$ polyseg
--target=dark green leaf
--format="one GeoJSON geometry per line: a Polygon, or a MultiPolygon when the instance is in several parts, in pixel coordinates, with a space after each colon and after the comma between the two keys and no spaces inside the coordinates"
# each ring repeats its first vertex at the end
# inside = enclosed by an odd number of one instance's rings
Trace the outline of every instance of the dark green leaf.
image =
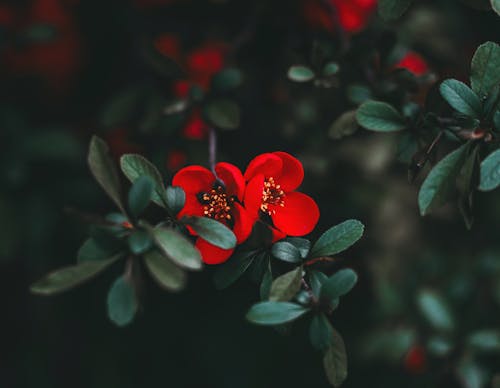
{"type": "Polygon", "coordinates": [[[448,331],[453,330],[454,326],[455,326],[451,312],[445,300],[438,292],[428,289],[419,291],[417,298],[417,304],[422,314],[433,327],[438,330],[448,331]]]}
{"type": "Polygon", "coordinates": [[[305,259],[307,256],[310,250],[310,246],[311,244],[309,240],[304,238],[296,237],[287,237],[286,239],[282,240],[290,243],[296,247],[299,251],[302,258],[305,259]]]}
{"type": "Polygon", "coordinates": [[[483,330],[475,331],[468,337],[467,342],[469,346],[478,351],[485,352],[500,352],[500,331],[497,329],[485,329],[483,330]]]}
{"type": "Polygon", "coordinates": [[[141,177],[146,176],[152,179],[154,186],[152,197],[153,202],[163,207],[165,207],[166,202],[165,193],[162,176],[155,166],[145,158],[140,155],[134,154],[125,154],[120,159],[121,170],[129,180],[133,183],[141,177]]]}
{"type": "Polygon", "coordinates": [[[499,15],[500,15],[500,0],[490,0],[491,2],[491,6],[494,11],[499,15]]]}
{"type": "Polygon", "coordinates": [[[260,296],[261,300],[265,300],[269,299],[270,292],[273,280],[270,262],[268,262],[268,265],[261,282],[260,287],[260,296]]]}
{"type": "Polygon", "coordinates": [[[97,261],[104,260],[109,258],[118,252],[119,248],[115,246],[103,246],[97,243],[93,238],[88,238],[84,243],[79,250],[77,255],[77,259],[78,263],[89,261],[97,261]]]}
{"type": "Polygon", "coordinates": [[[150,202],[152,196],[154,185],[153,181],[150,177],[146,176],[142,176],[135,181],[131,188],[129,192],[128,199],[128,206],[131,213],[134,217],[138,217],[145,209],[150,202]]]}
{"type": "Polygon", "coordinates": [[[184,190],[180,187],[168,186],[166,189],[166,202],[168,206],[172,211],[175,215],[184,207],[185,201],[185,194],[184,190]]]}
{"type": "Polygon", "coordinates": [[[453,345],[450,340],[445,337],[441,336],[432,336],[428,341],[426,347],[430,354],[439,357],[444,357],[450,354],[451,350],[453,349],[453,345]]]}
{"type": "Polygon", "coordinates": [[[160,251],[175,263],[183,268],[194,270],[198,270],[202,268],[201,254],[188,239],[173,229],[163,228],[156,228],[152,230],[154,240],[160,251]]]}
{"type": "Polygon", "coordinates": [[[218,268],[214,275],[214,282],[217,289],[222,289],[226,288],[239,279],[252,263],[256,256],[256,251],[251,251],[249,252],[239,252],[235,254],[226,262],[220,266],[218,268]]]}
{"type": "Polygon", "coordinates": [[[338,73],[339,69],[339,67],[338,63],[334,62],[328,62],[323,68],[322,72],[323,76],[328,77],[332,76],[338,73]]]}
{"type": "Polygon", "coordinates": [[[470,155],[468,155],[458,179],[458,187],[460,195],[459,200],[459,207],[465,222],[467,228],[471,229],[473,222],[473,196],[475,191],[478,178],[477,170],[479,146],[475,146],[470,155]]]}
{"type": "Polygon", "coordinates": [[[231,249],[235,247],[237,242],[234,233],[225,225],[213,219],[206,217],[196,217],[184,217],[181,221],[192,227],[199,236],[208,242],[222,249],[231,249]]]}
{"type": "MultiPolygon", "coordinates": [[[[492,88],[500,83],[500,73],[498,70],[500,67],[500,46],[493,42],[486,42],[478,47],[472,60],[471,67],[471,85],[473,90],[481,97],[485,97],[490,92],[492,88]]],[[[495,0],[497,7],[499,2],[495,0]]],[[[495,7],[494,3],[492,1],[493,7],[495,7]]]]}
{"type": "Polygon", "coordinates": [[[338,298],[346,294],[353,288],[356,283],[358,278],[356,273],[350,269],[342,269],[334,274],[330,277],[322,284],[321,291],[321,298],[328,300],[333,300],[338,298]]]}
{"type": "Polygon", "coordinates": [[[147,268],[160,287],[173,292],[182,290],[185,286],[187,281],[186,273],[180,268],[178,267],[168,259],[155,250],[152,250],[144,255],[144,260],[147,268]]]}
{"type": "Polygon", "coordinates": [[[88,164],[93,175],[100,185],[123,213],[126,213],[121,200],[121,186],[118,174],[115,166],[109,154],[109,149],[105,142],[97,136],[93,136],[90,143],[88,157],[88,164]]]}
{"type": "Polygon", "coordinates": [[[241,85],[243,80],[242,72],[237,69],[233,68],[228,68],[221,71],[214,76],[212,80],[212,89],[220,91],[227,91],[235,88],[241,85]]]}
{"type": "Polygon", "coordinates": [[[43,278],[33,284],[29,289],[34,293],[44,295],[51,295],[65,291],[74,287],[92,278],[96,275],[101,272],[121,257],[121,255],[116,256],[106,260],[94,261],[86,261],[73,266],[60,269],[50,273],[43,278]]]}
{"type": "Polygon", "coordinates": [[[342,138],[353,134],[357,131],[359,127],[356,118],[356,111],[354,110],[344,112],[344,113],[335,120],[329,129],[329,135],[332,139],[337,140],[342,138]]]}
{"type": "Polygon", "coordinates": [[[413,0],[379,0],[378,7],[378,11],[382,19],[389,21],[394,20],[400,17],[404,14],[411,4],[413,0]]]}
{"type": "Polygon", "coordinates": [[[465,144],[460,147],[443,158],[439,163],[435,165],[426,178],[421,187],[418,196],[418,202],[421,215],[426,215],[430,210],[443,204],[447,199],[451,190],[452,190],[457,176],[462,167],[465,160],[468,144],[465,144]]]}
{"type": "Polygon", "coordinates": [[[324,274],[325,273],[318,271],[313,270],[309,271],[309,278],[310,286],[314,295],[317,297],[319,297],[321,293],[321,289],[323,284],[324,283],[328,280],[328,276],[324,274]]]}
{"type": "Polygon", "coordinates": [[[246,315],[247,320],[253,323],[263,325],[272,325],[270,326],[278,325],[293,321],[295,320],[309,311],[310,310],[294,303],[284,302],[267,301],[258,303],[252,306],[246,315]]]}
{"type": "Polygon", "coordinates": [[[271,253],[274,257],[283,261],[292,263],[296,263],[301,262],[302,258],[300,252],[292,243],[284,241],[280,241],[272,245],[271,253]]]}
{"type": "Polygon", "coordinates": [[[480,182],[479,189],[482,191],[490,191],[496,189],[500,184],[500,149],[493,152],[484,159],[481,164],[480,169],[480,182]]]}
{"type": "Polygon", "coordinates": [[[312,80],[315,76],[314,72],[309,67],[300,65],[296,65],[290,67],[287,74],[289,79],[296,82],[306,82],[312,80]]]}
{"type": "Polygon", "coordinates": [[[366,129],[378,132],[391,132],[405,129],[407,125],[403,116],[391,105],[383,102],[373,101],[366,101],[357,109],[356,118],[359,124],[366,129]]]}
{"type": "Polygon", "coordinates": [[[332,346],[333,329],[327,317],[322,313],[314,315],[310,325],[309,331],[309,335],[311,343],[315,349],[320,350],[325,350],[332,346]]]}
{"type": "Polygon", "coordinates": [[[482,107],[479,98],[466,84],[454,79],[447,79],[440,84],[440,91],[441,95],[448,103],[452,107],[457,111],[468,116],[476,118],[480,118],[482,114],[482,107]]]}
{"type": "Polygon", "coordinates": [[[332,344],[325,353],[323,360],[324,369],[328,380],[334,387],[338,387],[344,382],[347,377],[347,358],[344,341],[341,336],[336,330],[332,328],[332,344]]]}
{"type": "Polygon", "coordinates": [[[131,251],[133,253],[136,255],[139,255],[147,251],[152,247],[153,243],[151,236],[146,231],[142,230],[137,230],[131,234],[128,238],[128,244],[131,251]]]}
{"type": "Polygon", "coordinates": [[[110,320],[118,326],[125,326],[132,321],[137,311],[138,305],[134,287],[127,279],[121,276],[115,280],[108,293],[107,298],[107,309],[110,320]]]}
{"type": "Polygon", "coordinates": [[[349,101],[354,104],[359,105],[373,98],[373,95],[371,91],[367,86],[358,84],[352,84],[348,86],[346,91],[349,101]]]}
{"type": "Polygon", "coordinates": [[[270,292],[269,299],[272,301],[281,301],[285,302],[290,300],[297,294],[301,287],[302,271],[302,267],[297,267],[297,268],[285,274],[280,276],[273,281],[270,292]]]}
{"type": "Polygon", "coordinates": [[[314,245],[309,256],[314,258],[324,256],[330,256],[341,252],[347,249],[355,243],[362,237],[364,230],[364,226],[360,221],[354,220],[348,220],[335,226],[326,231],[317,241],[314,245]]]}
{"type": "Polygon", "coordinates": [[[238,106],[235,102],[228,100],[215,100],[205,105],[205,114],[207,118],[212,124],[218,128],[223,129],[233,129],[237,128],[240,124],[240,110],[238,106]]]}

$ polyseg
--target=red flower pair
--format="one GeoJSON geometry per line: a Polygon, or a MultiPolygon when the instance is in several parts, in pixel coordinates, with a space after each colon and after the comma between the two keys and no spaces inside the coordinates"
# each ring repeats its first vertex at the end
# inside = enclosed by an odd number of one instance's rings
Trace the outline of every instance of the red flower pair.
{"type": "MultiPolygon", "coordinates": [[[[237,167],[228,163],[218,163],[215,167],[215,174],[201,166],[190,166],[182,169],[173,177],[173,185],[182,187],[186,194],[186,204],[176,217],[191,216],[203,216],[212,218],[223,223],[233,230],[239,244],[245,241],[252,231],[253,226],[259,219],[270,224],[275,240],[289,236],[302,236],[312,232],[319,218],[319,209],[314,200],[307,195],[295,191],[302,182],[304,175],[302,164],[294,157],[284,152],[261,154],[251,161],[243,175],[237,167]]],[[[234,250],[223,250],[198,237],[196,244],[202,255],[203,261],[208,264],[219,264],[227,260],[234,250]]]]}

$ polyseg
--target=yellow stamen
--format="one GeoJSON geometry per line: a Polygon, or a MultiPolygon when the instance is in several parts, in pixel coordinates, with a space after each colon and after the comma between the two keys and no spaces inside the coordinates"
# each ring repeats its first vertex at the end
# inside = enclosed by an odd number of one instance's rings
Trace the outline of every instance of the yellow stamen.
{"type": "Polygon", "coordinates": [[[231,205],[234,200],[233,198],[229,198],[222,187],[220,185],[215,189],[213,189],[206,193],[202,194],[202,201],[205,203],[204,208],[204,216],[214,219],[218,221],[229,221],[232,219],[231,212],[231,205]]]}
{"type": "Polygon", "coordinates": [[[262,195],[262,202],[260,208],[261,211],[270,215],[275,214],[275,209],[270,209],[268,205],[273,205],[277,206],[284,207],[284,202],[285,192],[281,188],[280,184],[276,184],[273,177],[270,177],[265,180],[262,195]]]}

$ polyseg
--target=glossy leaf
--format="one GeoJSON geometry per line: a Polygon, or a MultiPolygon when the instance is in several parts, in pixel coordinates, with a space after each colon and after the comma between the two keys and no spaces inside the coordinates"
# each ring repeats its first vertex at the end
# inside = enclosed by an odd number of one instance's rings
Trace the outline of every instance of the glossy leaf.
{"type": "Polygon", "coordinates": [[[182,222],[191,227],[196,232],[199,237],[216,246],[223,249],[231,249],[235,247],[237,242],[234,233],[225,225],[213,219],[206,217],[196,217],[186,217],[182,218],[182,222]]]}
{"type": "Polygon", "coordinates": [[[354,220],[348,220],[331,228],[321,235],[314,245],[309,256],[314,258],[324,256],[331,256],[341,252],[347,249],[359,240],[362,236],[364,232],[364,226],[360,221],[354,220]]]}
{"type": "Polygon", "coordinates": [[[313,316],[309,329],[309,336],[311,343],[315,349],[320,350],[325,350],[332,346],[333,329],[327,317],[322,313],[320,313],[313,316]]]}
{"type": "Polygon", "coordinates": [[[301,287],[302,271],[302,267],[297,267],[297,268],[280,276],[274,280],[271,287],[269,296],[269,300],[274,301],[283,301],[283,302],[291,300],[299,291],[301,287]]]}
{"type": "Polygon", "coordinates": [[[300,252],[292,243],[284,241],[280,241],[272,245],[271,252],[273,256],[278,259],[286,262],[295,263],[301,262],[302,258],[300,252]]]}
{"type": "Polygon", "coordinates": [[[137,230],[132,233],[128,238],[128,244],[131,252],[135,254],[135,255],[139,255],[147,251],[152,247],[153,243],[152,239],[148,232],[141,230],[137,230]]]}
{"type": "Polygon", "coordinates": [[[156,244],[160,251],[175,263],[183,268],[194,270],[200,270],[202,267],[201,254],[188,239],[178,232],[169,228],[154,228],[152,232],[156,244]]]}
{"type": "Polygon", "coordinates": [[[88,155],[88,164],[93,175],[97,181],[108,195],[115,203],[122,212],[122,213],[126,213],[122,203],[121,194],[121,185],[117,170],[109,154],[109,149],[107,145],[103,140],[96,136],[93,136],[90,143],[88,155]]]}
{"type": "Polygon", "coordinates": [[[232,284],[238,279],[242,276],[252,263],[256,256],[256,251],[245,252],[239,252],[235,254],[226,262],[217,268],[217,270],[214,275],[214,282],[217,289],[222,289],[226,288],[232,284]]]}
{"type": "Polygon", "coordinates": [[[344,341],[341,336],[336,330],[332,328],[332,344],[325,353],[323,360],[323,365],[328,381],[335,387],[339,387],[344,382],[347,377],[347,358],[344,341]]]}
{"type": "Polygon", "coordinates": [[[185,272],[156,250],[148,251],[144,256],[144,261],[147,268],[159,286],[169,291],[173,291],[173,292],[182,290],[185,286],[187,282],[187,277],[185,272]]]}
{"type": "Polygon", "coordinates": [[[438,292],[428,289],[419,291],[417,298],[417,303],[421,312],[428,322],[436,329],[446,331],[452,330],[455,326],[451,312],[445,300],[438,292]]]}
{"type": "Polygon", "coordinates": [[[238,106],[235,102],[228,100],[215,100],[205,105],[205,114],[207,118],[212,124],[221,129],[227,129],[225,130],[235,129],[239,126],[240,122],[240,110],[238,106]]]}
{"type": "Polygon", "coordinates": [[[166,202],[169,208],[173,213],[175,215],[184,207],[185,201],[186,196],[184,190],[180,187],[168,186],[166,189],[166,202]]]}
{"type": "Polygon", "coordinates": [[[450,193],[453,189],[456,178],[465,160],[468,144],[465,144],[460,147],[443,158],[440,162],[435,165],[426,178],[419,191],[418,198],[419,209],[422,216],[427,214],[430,210],[443,204],[447,199],[450,193]]]}
{"type": "Polygon", "coordinates": [[[496,189],[500,184],[500,150],[496,150],[487,156],[482,162],[480,166],[480,182],[479,189],[482,191],[490,191],[496,189]]]}
{"type": "Polygon", "coordinates": [[[85,261],[73,266],[63,268],[50,273],[30,286],[30,290],[34,293],[44,295],[53,295],[68,290],[89,280],[104,270],[120,258],[121,254],[105,260],[95,261],[85,261]]]}
{"type": "Polygon", "coordinates": [[[151,178],[153,183],[153,188],[152,201],[161,206],[165,207],[166,200],[165,195],[165,190],[162,177],[160,173],[154,165],[141,155],[133,154],[125,154],[120,159],[121,170],[129,180],[133,183],[141,177],[146,176],[151,178]]]}
{"type": "Polygon", "coordinates": [[[301,258],[305,259],[307,257],[310,250],[311,244],[309,240],[304,238],[298,237],[288,237],[282,240],[280,241],[282,241],[290,243],[298,249],[300,254],[301,258]]]}
{"type": "MultiPolygon", "coordinates": [[[[486,42],[478,47],[473,57],[471,64],[471,88],[481,97],[485,97],[492,89],[492,88],[500,83],[500,73],[498,70],[500,67],[500,46],[493,42],[486,42]]],[[[493,7],[495,10],[495,2],[498,8],[500,6],[500,2],[496,0],[492,0],[493,7]]]]}
{"type": "Polygon", "coordinates": [[[356,118],[358,123],[364,128],[372,131],[381,132],[390,132],[399,131],[405,129],[407,125],[403,116],[391,105],[384,102],[374,101],[366,101],[356,110],[356,118]]]}
{"type": "Polygon", "coordinates": [[[313,70],[306,66],[299,65],[295,65],[290,67],[287,74],[289,79],[296,82],[307,82],[311,80],[315,77],[313,70]]]}
{"type": "Polygon", "coordinates": [[[447,101],[449,105],[457,111],[468,116],[476,118],[480,118],[482,114],[482,108],[480,100],[476,93],[465,84],[455,79],[447,79],[441,83],[440,88],[441,96],[447,101]]]}
{"type": "Polygon", "coordinates": [[[105,260],[109,258],[118,252],[119,247],[113,246],[103,246],[97,243],[95,239],[89,237],[84,243],[79,250],[77,255],[77,259],[78,263],[89,261],[96,261],[105,260]]]}
{"type": "Polygon", "coordinates": [[[316,297],[320,297],[321,290],[323,283],[328,280],[328,276],[322,272],[313,270],[310,270],[308,276],[309,274],[309,284],[311,288],[313,293],[316,297]]]}
{"type": "Polygon", "coordinates": [[[267,268],[265,272],[261,282],[259,291],[261,300],[265,300],[269,299],[270,292],[273,280],[272,276],[272,272],[270,264],[270,262],[268,262],[267,268]]]}
{"type": "Polygon", "coordinates": [[[358,276],[353,270],[349,269],[342,269],[331,276],[322,284],[320,297],[329,300],[333,300],[338,298],[346,294],[354,287],[357,282],[358,276]]]}
{"type": "Polygon", "coordinates": [[[243,80],[243,76],[240,70],[233,68],[228,68],[221,71],[214,76],[212,80],[212,87],[219,91],[225,91],[233,89],[241,85],[243,80]]]}
{"type": "Polygon", "coordinates": [[[247,320],[253,323],[261,325],[271,325],[271,326],[284,324],[295,320],[309,311],[310,310],[294,303],[286,302],[267,301],[258,303],[252,306],[246,315],[247,320]]]}
{"type": "Polygon", "coordinates": [[[154,186],[152,179],[147,176],[142,176],[135,181],[131,188],[129,192],[128,199],[128,207],[132,216],[137,217],[144,211],[151,200],[152,195],[154,186]]]}
{"type": "Polygon", "coordinates": [[[132,321],[138,309],[138,305],[134,287],[124,276],[121,276],[115,280],[110,289],[107,296],[107,309],[110,320],[118,326],[126,326],[132,321]]]}
{"type": "Polygon", "coordinates": [[[483,330],[475,331],[468,337],[467,342],[469,346],[478,351],[485,352],[500,352],[500,330],[496,329],[485,329],[483,330]]]}
{"type": "Polygon", "coordinates": [[[490,0],[491,2],[492,9],[500,16],[500,0],[490,0]]]}

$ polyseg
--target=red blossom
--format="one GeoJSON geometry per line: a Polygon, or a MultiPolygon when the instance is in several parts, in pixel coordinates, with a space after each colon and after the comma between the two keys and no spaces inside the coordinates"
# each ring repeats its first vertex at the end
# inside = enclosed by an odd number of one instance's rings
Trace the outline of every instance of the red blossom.
{"type": "Polygon", "coordinates": [[[182,61],[181,60],[181,52],[179,40],[175,35],[169,34],[163,34],[155,39],[154,44],[155,48],[162,54],[178,62],[182,61]]]}
{"type": "Polygon", "coordinates": [[[171,150],[167,156],[167,160],[166,165],[168,170],[173,172],[177,171],[186,164],[187,158],[186,154],[182,151],[176,150],[171,150]]]}
{"type": "Polygon", "coordinates": [[[404,359],[404,363],[405,369],[409,372],[413,374],[420,374],[424,372],[426,368],[426,356],[425,349],[419,345],[415,345],[410,348],[404,359]]]}
{"type": "MultiPolygon", "coordinates": [[[[224,224],[234,231],[238,244],[244,242],[252,232],[253,220],[242,205],[245,188],[245,182],[241,171],[235,166],[228,163],[222,162],[215,165],[216,176],[209,170],[201,166],[189,166],[182,169],[173,177],[172,185],[182,187],[186,194],[186,201],[184,206],[177,216],[180,220],[184,216],[202,216],[212,218],[224,224]]],[[[195,246],[200,250],[203,261],[207,264],[219,264],[224,262],[233,254],[234,249],[222,249],[209,243],[198,236],[195,246]]]]}
{"type": "Polygon", "coordinates": [[[415,52],[408,52],[395,66],[395,68],[404,68],[412,73],[417,76],[423,75],[429,71],[429,66],[425,60],[422,56],[415,52]]]}
{"type": "Polygon", "coordinates": [[[185,138],[192,140],[201,140],[205,139],[207,135],[209,130],[208,126],[202,118],[201,112],[199,108],[195,108],[191,113],[183,129],[182,133],[185,138]]]}
{"type": "Polygon", "coordinates": [[[129,136],[128,131],[124,128],[117,128],[106,134],[105,139],[110,149],[112,156],[117,159],[124,154],[129,153],[142,153],[142,148],[138,145],[129,140],[129,136]]]}
{"type": "Polygon", "coordinates": [[[302,193],[295,191],[303,181],[304,171],[301,162],[286,152],[274,152],[259,155],[250,162],[244,174],[247,185],[244,201],[245,206],[255,220],[261,216],[269,216],[276,230],[273,230],[274,240],[282,238],[286,235],[295,236],[302,236],[311,232],[317,224],[319,217],[319,209],[315,201],[310,197],[302,193]]]}

